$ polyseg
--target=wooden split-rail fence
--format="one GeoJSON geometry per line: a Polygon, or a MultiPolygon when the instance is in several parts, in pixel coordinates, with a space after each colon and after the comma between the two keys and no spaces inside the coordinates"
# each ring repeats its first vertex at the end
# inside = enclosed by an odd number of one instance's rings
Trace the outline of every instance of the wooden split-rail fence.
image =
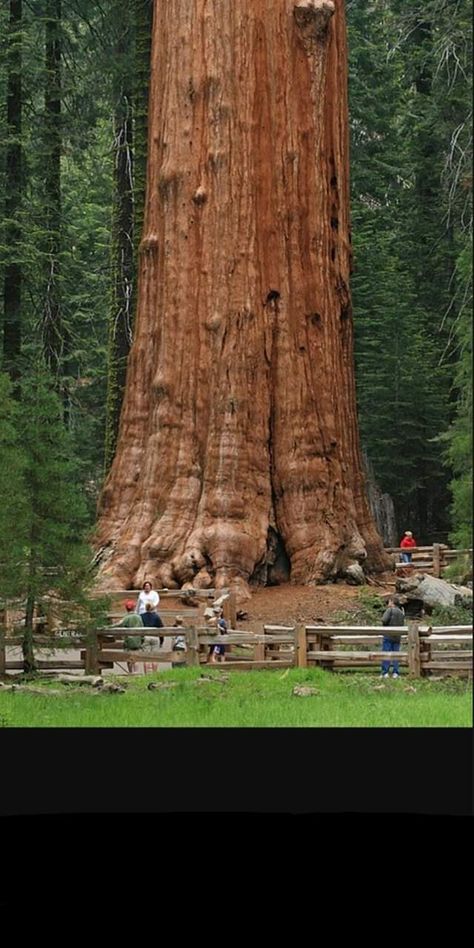
{"type": "MultiPolygon", "coordinates": [[[[233,628],[236,624],[236,605],[235,592],[229,588],[218,589],[158,590],[160,598],[159,613],[163,621],[175,619],[179,615],[196,622],[204,621],[204,609],[218,597],[227,596],[222,605],[224,617],[233,628]]],[[[55,633],[60,626],[67,636],[67,628],[73,628],[78,621],[77,616],[64,623],[64,613],[74,607],[74,603],[59,600],[54,597],[44,597],[38,604],[33,621],[35,629],[39,627],[45,634],[55,633]]],[[[124,617],[123,601],[129,599],[137,600],[140,590],[119,590],[91,591],[91,598],[109,600],[112,605],[106,617],[113,623],[124,617]]],[[[7,633],[14,632],[19,625],[19,621],[25,610],[25,601],[19,598],[6,600],[0,603],[0,625],[7,633]]]]}
{"type": "Polygon", "coordinates": [[[469,558],[472,562],[472,549],[450,549],[446,544],[435,543],[429,546],[418,546],[408,550],[398,547],[385,548],[385,552],[396,556],[395,571],[405,570],[409,571],[415,569],[421,570],[432,575],[436,578],[441,578],[445,569],[454,562],[463,558],[469,558]],[[412,553],[412,564],[401,561],[401,553],[412,553]]]}
{"type": "MultiPolygon", "coordinates": [[[[112,629],[108,627],[60,640],[62,646],[67,645],[80,650],[80,661],[63,661],[55,656],[45,661],[38,660],[38,669],[80,668],[87,674],[101,674],[104,669],[113,669],[116,662],[151,663],[171,663],[175,665],[198,666],[207,662],[211,645],[222,644],[226,646],[225,667],[234,670],[321,667],[328,670],[376,668],[384,659],[395,660],[408,671],[410,678],[434,674],[472,675],[472,626],[428,627],[414,622],[405,627],[391,628],[391,632],[400,632],[401,648],[399,652],[383,652],[379,649],[385,629],[373,626],[358,627],[309,625],[287,626],[265,626],[262,633],[229,630],[227,634],[221,635],[206,627],[188,626],[177,629],[173,626],[160,629],[112,629]],[[186,651],[175,651],[157,647],[128,650],[123,646],[125,637],[138,635],[144,639],[157,639],[158,633],[168,638],[178,633],[186,639],[186,651]]],[[[9,661],[6,654],[6,646],[21,643],[2,634],[0,638],[0,673],[21,669],[23,663],[9,661]]],[[[50,636],[35,636],[36,648],[55,648],[50,636]]]]}

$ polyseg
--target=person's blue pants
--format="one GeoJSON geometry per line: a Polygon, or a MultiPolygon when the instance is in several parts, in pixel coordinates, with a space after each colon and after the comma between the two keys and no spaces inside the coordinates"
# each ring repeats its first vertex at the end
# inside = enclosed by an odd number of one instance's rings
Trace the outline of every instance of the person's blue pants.
{"type": "Polygon", "coordinates": [[[410,553],[405,552],[401,552],[401,561],[405,563],[411,563],[412,561],[412,554],[410,553]]]}
{"type": "MultiPolygon", "coordinates": [[[[400,640],[393,640],[385,636],[383,636],[382,651],[390,652],[399,652],[401,643],[400,640]]],[[[393,673],[399,674],[399,663],[395,661],[386,660],[382,662],[382,674],[389,673],[390,667],[392,664],[393,673]]]]}

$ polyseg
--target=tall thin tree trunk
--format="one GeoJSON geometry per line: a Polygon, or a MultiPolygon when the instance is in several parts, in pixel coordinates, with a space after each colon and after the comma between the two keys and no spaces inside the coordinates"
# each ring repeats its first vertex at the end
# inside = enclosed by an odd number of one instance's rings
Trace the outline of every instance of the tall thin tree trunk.
{"type": "MultiPolygon", "coordinates": [[[[35,594],[36,564],[34,552],[32,550],[28,574],[28,586],[26,604],[26,608],[25,625],[22,642],[23,666],[24,673],[29,674],[36,671],[36,663],[34,653],[33,635],[34,633],[34,611],[36,599],[35,594]]],[[[36,540],[32,539],[32,546],[36,540]]]]}
{"type": "Polygon", "coordinates": [[[46,245],[45,250],[46,266],[42,332],[44,353],[46,362],[55,377],[59,380],[61,374],[64,343],[64,328],[62,324],[60,293],[61,209],[61,149],[62,143],[61,120],[61,0],[46,0],[45,31],[45,107],[44,130],[44,184],[46,245]]]}
{"type": "Polygon", "coordinates": [[[112,295],[109,322],[107,405],[105,452],[105,468],[109,468],[114,456],[126,375],[127,359],[132,339],[134,273],[134,204],[133,181],[133,135],[131,53],[131,21],[129,1],[119,2],[116,12],[117,18],[115,26],[117,33],[114,91],[115,106],[114,121],[114,186],[111,253],[112,261],[112,295]]]}
{"type": "Polygon", "coordinates": [[[170,0],[155,5],[150,92],[147,191],[144,236],[141,246],[138,312],[115,459],[102,496],[98,531],[104,583],[140,584],[145,576],[169,588],[188,583],[200,586],[235,584],[245,595],[266,561],[268,540],[275,532],[290,561],[293,582],[321,582],[337,576],[350,562],[366,560],[372,570],[388,566],[365,496],[356,417],[351,306],[349,287],[350,262],[346,32],[343,0],[233,0],[170,0]]]}
{"type": "MultiPolygon", "coordinates": [[[[148,133],[148,107],[153,11],[153,0],[133,0],[135,49],[134,50],[134,83],[133,100],[134,122],[134,274],[138,269],[139,246],[143,233],[146,186],[147,143],[148,133]]],[[[135,309],[136,295],[135,291],[133,300],[135,309]]],[[[136,285],[134,281],[134,292],[136,285]]]]}
{"type": "Polygon", "coordinates": [[[19,375],[19,359],[21,351],[21,312],[22,290],[21,237],[20,217],[22,208],[23,186],[22,112],[23,106],[22,81],[22,33],[23,21],[22,0],[10,0],[10,14],[7,56],[7,124],[5,199],[5,212],[6,222],[4,238],[8,256],[5,268],[3,292],[4,302],[3,367],[15,380],[19,375]]]}

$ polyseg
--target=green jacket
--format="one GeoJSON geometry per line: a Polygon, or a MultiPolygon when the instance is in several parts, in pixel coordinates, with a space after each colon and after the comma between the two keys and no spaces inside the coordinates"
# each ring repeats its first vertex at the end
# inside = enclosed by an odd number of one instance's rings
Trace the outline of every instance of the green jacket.
{"type": "MultiPolygon", "coordinates": [[[[128,613],[121,621],[118,626],[114,626],[114,628],[143,628],[143,624],[141,616],[134,613],[128,613]]],[[[144,636],[134,637],[126,636],[124,639],[124,649],[129,650],[138,650],[143,644],[144,640],[144,636]]]]}

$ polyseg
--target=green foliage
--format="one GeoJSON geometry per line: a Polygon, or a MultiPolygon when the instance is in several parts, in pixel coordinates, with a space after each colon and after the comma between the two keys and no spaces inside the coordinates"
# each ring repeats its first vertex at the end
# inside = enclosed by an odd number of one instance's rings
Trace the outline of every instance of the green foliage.
{"type": "Polygon", "coordinates": [[[0,442],[2,460],[0,475],[8,503],[1,505],[0,534],[5,565],[0,574],[0,594],[5,595],[22,595],[34,602],[52,589],[66,599],[75,597],[86,588],[92,577],[90,567],[91,553],[85,540],[88,518],[69,435],[63,424],[61,403],[54,389],[52,379],[40,368],[23,377],[20,403],[13,403],[6,377],[0,375],[0,393],[3,397],[0,419],[0,442]]]}
{"type": "Polygon", "coordinates": [[[443,579],[452,583],[464,585],[473,578],[472,558],[472,554],[468,554],[466,555],[460,555],[443,570],[443,579]]]}
{"type": "MultiPolygon", "coordinates": [[[[453,383],[458,370],[460,351],[458,339],[469,296],[467,277],[460,279],[459,256],[466,252],[472,220],[469,168],[471,154],[469,111],[472,67],[467,28],[469,4],[463,0],[453,5],[442,1],[402,4],[394,0],[377,0],[372,4],[348,3],[349,28],[352,207],[354,260],[353,295],[355,316],[356,372],[362,438],[381,488],[392,495],[400,528],[409,523],[419,541],[446,540],[449,527],[449,472],[440,462],[439,435],[445,432],[453,416],[453,383]]],[[[460,439],[468,421],[464,397],[459,397],[448,465],[453,470],[456,452],[463,456],[463,471],[452,484],[454,522],[461,525],[453,539],[464,540],[462,510],[467,511],[470,460],[466,456],[466,443],[460,439]]]]}
{"type": "Polygon", "coordinates": [[[24,548],[29,522],[29,510],[27,501],[25,476],[26,470],[26,460],[18,431],[19,407],[12,395],[12,385],[7,375],[0,373],[0,496],[2,500],[0,506],[0,541],[1,545],[0,564],[0,598],[19,596],[23,591],[20,565],[24,554],[24,548]]]}
{"type": "Polygon", "coordinates": [[[381,619],[386,606],[386,601],[366,587],[362,587],[358,593],[358,604],[360,604],[361,609],[358,615],[358,624],[362,625],[367,624],[373,624],[377,625],[381,623],[381,619]]]}
{"type": "Polygon", "coordinates": [[[429,623],[434,626],[461,625],[472,625],[473,619],[472,609],[465,606],[435,606],[429,617],[429,623]]]}

